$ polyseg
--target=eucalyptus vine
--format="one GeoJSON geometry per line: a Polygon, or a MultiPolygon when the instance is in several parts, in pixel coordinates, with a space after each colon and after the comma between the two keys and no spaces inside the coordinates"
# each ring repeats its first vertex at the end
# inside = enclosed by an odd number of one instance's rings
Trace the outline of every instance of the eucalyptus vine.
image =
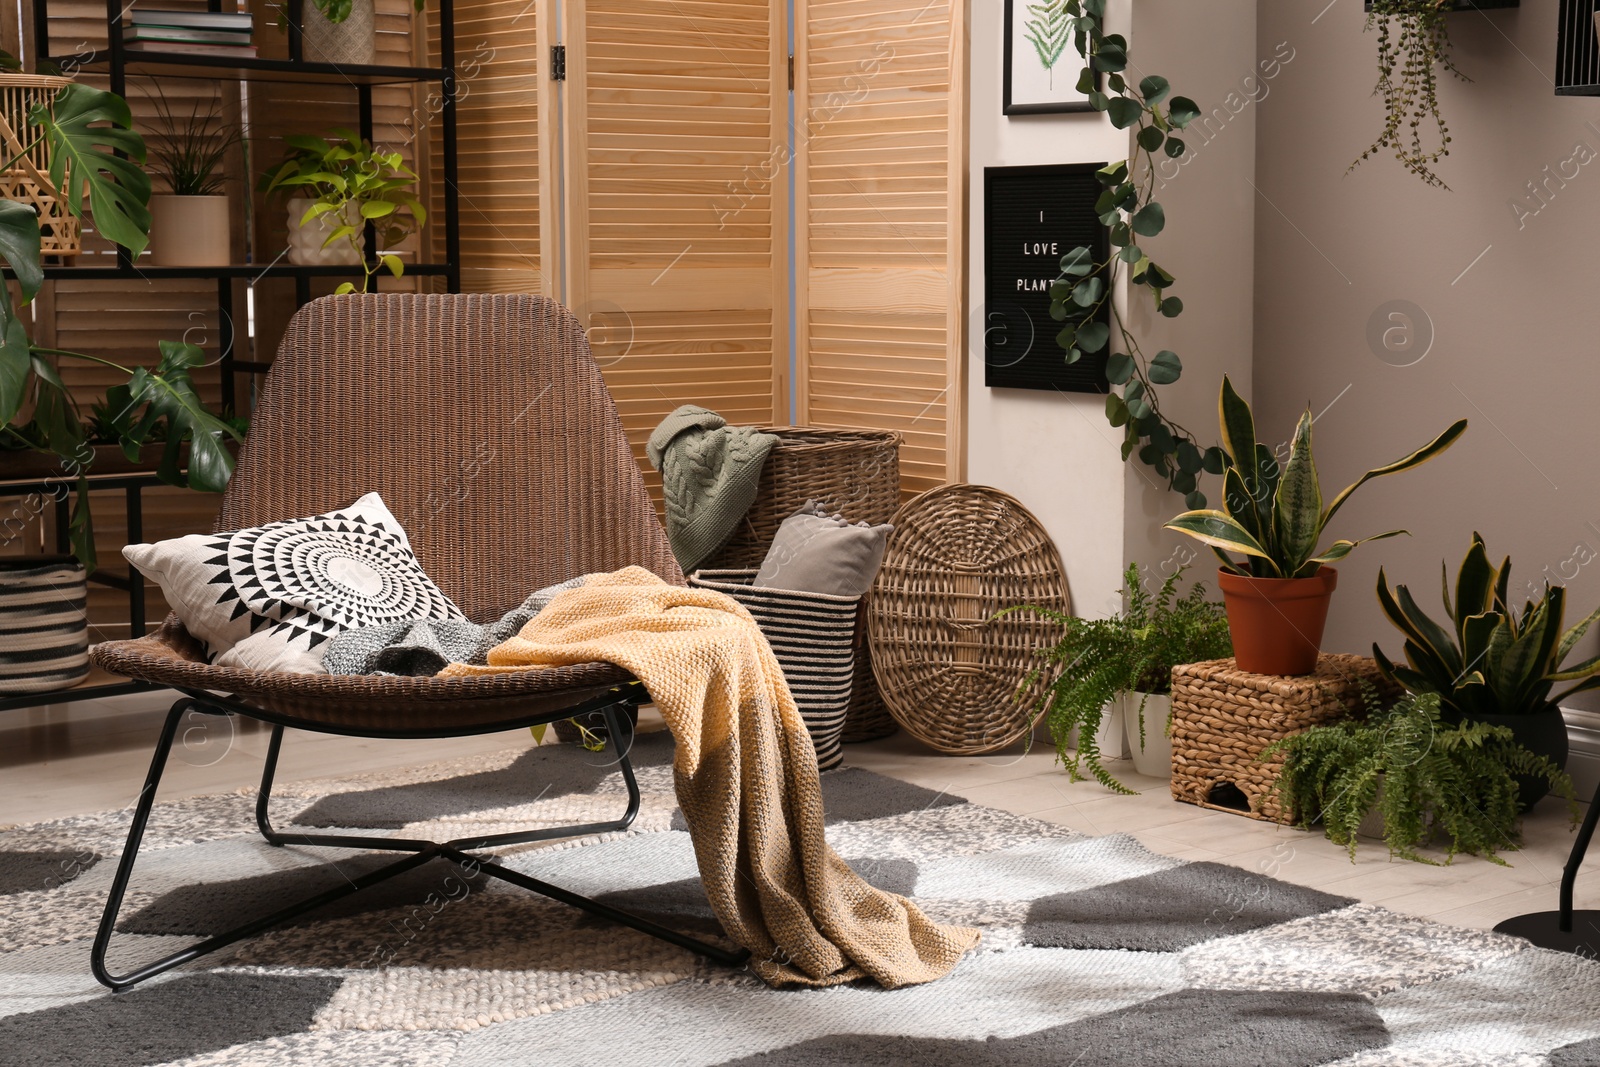
{"type": "Polygon", "coordinates": [[[1173,319],[1184,310],[1180,297],[1167,295],[1176,278],[1148,256],[1138,240],[1159,236],[1167,223],[1163,206],[1154,199],[1156,151],[1176,160],[1187,150],[1178,133],[1201,115],[1197,103],[1185,97],[1172,95],[1168,79],[1150,74],[1134,85],[1127,81],[1128,55],[1124,36],[1104,33],[1105,0],[1065,0],[1077,50],[1084,62],[1077,86],[1096,110],[1107,114],[1116,129],[1133,130],[1134,149],[1129,158],[1109,165],[1096,172],[1102,191],[1095,205],[1113,251],[1101,263],[1088,247],[1073,248],[1061,260],[1061,274],[1051,288],[1051,315],[1065,325],[1057,337],[1069,364],[1108,349],[1106,373],[1111,384],[1123,388],[1106,396],[1106,414],[1112,426],[1124,429],[1123,460],[1135,455],[1164,478],[1170,488],[1185,495],[1189,509],[1205,508],[1206,498],[1197,486],[1200,473],[1222,474],[1227,457],[1219,447],[1202,448],[1194,434],[1162,414],[1155,387],[1178,382],[1183,370],[1178,354],[1165,349],[1148,358],[1127,325],[1114,298],[1119,281],[1126,277],[1132,298],[1149,298],[1158,314],[1173,319]]]}

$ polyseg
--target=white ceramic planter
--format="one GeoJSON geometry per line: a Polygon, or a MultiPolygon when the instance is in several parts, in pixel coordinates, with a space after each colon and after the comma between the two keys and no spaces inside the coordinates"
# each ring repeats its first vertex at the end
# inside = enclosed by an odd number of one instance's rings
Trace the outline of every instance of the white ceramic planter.
{"type": "Polygon", "coordinates": [[[227,266],[232,260],[230,202],[226,195],[204,196],[182,196],[170,194],[157,194],[150,197],[151,222],[149,250],[151,264],[161,266],[227,266]]]}
{"type": "Polygon", "coordinates": [[[340,23],[330,23],[316,5],[308,0],[302,7],[302,54],[305,61],[338,65],[370,65],[376,62],[375,15],[374,0],[353,0],[350,16],[340,23]]]}
{"type": "MultiPolygon", "coordinates": [[[[300,221],[315,201],[307,198],[294,198],[287,203],[288,257],[292,264],[313,266],[354,265],[361,263],[364,235],[357,233],[357,246],[344,237],[323,248],[329,235],[344,223],[339,220],[339,213],[328,212],[303,225],[300,221]]],[[[354,204],[347,204],[341,215],[351,224],[358,224],[359,218],[354,204]]]]}
{"type": "Polygon", "coordinates": [[[1159,778],[1171,778],[1172,743],[1166,733],[1171,707],[1171,699],[1169,694],[1147,694],[1132,692],[1123,694],[1119,699],[1126,728],[1127,742],[1136,771],[1142,775],[1159,778]],[[1140,708],[1143,700],[1143,744],[1140,739],[1140,708]]]}
{"type": "MultiPolygon", "coordinates": [[[[1104,710],[1099,728],[1095,733],[1101,759],[1127,759],[1129,754],[1125,733],[1123,705],[1120,700],[1112,700],[1104,710]]],[[[1074,728],[1068,735],[1067,748],[1078,749],[1078,729],[1074,728]]],[[[1053,744],[1049,737],[1048,729],[1041,727],[1044,731],[1043,738],[1047,743],[1053,744]]]]}

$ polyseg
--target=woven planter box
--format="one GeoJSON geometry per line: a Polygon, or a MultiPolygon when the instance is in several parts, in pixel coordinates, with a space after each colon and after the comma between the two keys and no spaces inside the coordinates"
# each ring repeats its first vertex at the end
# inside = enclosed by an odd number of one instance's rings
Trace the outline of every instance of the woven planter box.
{"type": "Polygon", "coordinates": [[[54,691],[69,688],[85,680],[89,674],[85,568],[72,557],[34,557],[0,558],[0,696],[54,691]]]}
{"type": "Polygon", "coordinates": [[[756,570],[699,570],[688,579],[691,586],[712,590],[729,596],[748,610],[773,649],[793,697],[806,724],[821,771],[842,764],[841,738],[849,708],[855,671],[854,640],[856,620],[861,598],[753,587],[756,570]]]}
{"type": "MultiPolygon", "coordinates": [[[[803,427],[763,426],[762,430],[780,438],[769,454],[758,485],[756,499],[732,537],[704,565],[709,570],[759,569],[782,521],[812,500],[851,522],[867,522],[874,525],[888,523],[900,504],[899,434],[891,431],[822,429],[803,427]]],[[[858,631],[855,677],[843,734],[844,742],[868,741],[891,735],[899,728],[879,696],[863,631],[858,631]]]]}
{"type": "Polygon", "coordinates": [[[1373,660],[1352,655],[1323,654],[1313,674],[1295,677],[1258,675],[1237,670],[1232,658],[1178,666],[1173,671],[1171,735],[1172,747],[1172,796],[1178,801],[1287,824],[1294,819],[1268,791],[1282,769],[1282,759],[1260,760],[1261,753],[1272,743],[1315,726],[1363,712],[1361,685],[1368,682],[1386,697],[1395,695],[1391,686],[1382,679],[1373,660]]]}

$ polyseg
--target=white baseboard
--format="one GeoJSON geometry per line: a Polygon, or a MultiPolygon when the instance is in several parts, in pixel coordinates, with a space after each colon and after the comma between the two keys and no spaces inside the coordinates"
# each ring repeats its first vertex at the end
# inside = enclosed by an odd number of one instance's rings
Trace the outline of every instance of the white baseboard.
{"type": "Polygon", "coordinates": [[[1597,787],[1600,783],[1600,713],[1563,707],[1563,715],[1567,722],[1570,744],[1570,753],[1567,769],[1573,778],[1577,794],[1582,799],[1586,800],[1594,795],[1597,787]]]}

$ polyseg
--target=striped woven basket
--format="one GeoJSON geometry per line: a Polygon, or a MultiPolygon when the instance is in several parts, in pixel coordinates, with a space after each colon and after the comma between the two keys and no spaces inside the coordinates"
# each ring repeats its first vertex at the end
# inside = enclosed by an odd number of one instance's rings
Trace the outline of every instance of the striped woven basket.
{"type": "Polygon", "coordinates": [[[689,578],[690,585],[726,594],[748,610],[773,649],[809,733],[821,771],[837,767],[843,762],[842,735],[850,704],[855,664],[854,639],[856,618],[861,598],[753,587],[756,570],[700,570],[689,578]]]}
{"type": "Polygon", "coordinates": [[[89,671],[86,607],[86,575],[83,565],[71,557],[33,557],[0,558],[0,694],[39,693],[72,687],[87,678],[89,671]]]}

